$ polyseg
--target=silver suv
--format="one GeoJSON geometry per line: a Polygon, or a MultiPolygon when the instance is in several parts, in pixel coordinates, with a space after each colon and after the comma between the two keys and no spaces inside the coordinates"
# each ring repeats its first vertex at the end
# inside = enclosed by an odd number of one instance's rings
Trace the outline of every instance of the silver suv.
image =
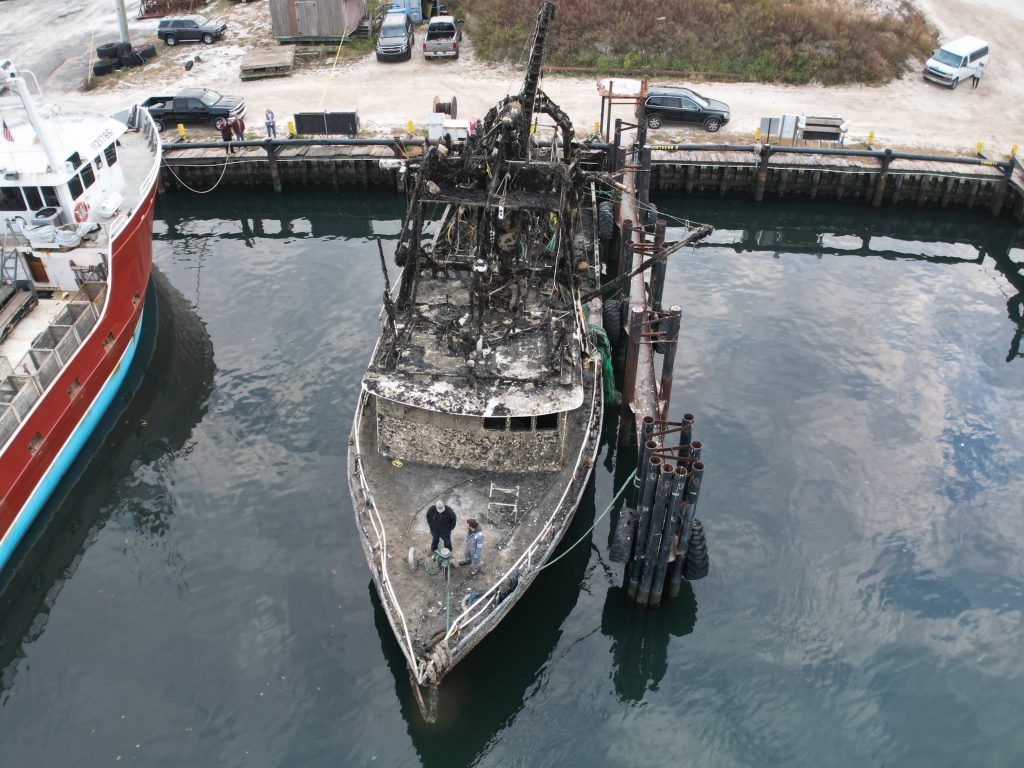
{"type": "Polygon", "coordinates": [[[200,15],[184,15],[186,16],[167,17],[160,20],[157,30],[157,36],[169,46],[173,46],[182,41],[200,41],[206,44],[211,44],[216,40],[221,38],[226,30],[227,25],[217,20],[210,20],[200,15]]]}

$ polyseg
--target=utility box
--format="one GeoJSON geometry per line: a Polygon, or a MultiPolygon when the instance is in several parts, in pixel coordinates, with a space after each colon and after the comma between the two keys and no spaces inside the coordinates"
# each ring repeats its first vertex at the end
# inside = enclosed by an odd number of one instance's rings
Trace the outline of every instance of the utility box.
{"type": "Polygon", "coordinates": [[[273,34],[278,41],[284,43],[305,42],[339,42],[351,36],[360,26],[367,14],[367,0],[270,0],[271,19],[273,34]]]}
{"type": "Polygon", "coordinates": [[[431,113],[427,119],[427,139],[433,143],[440,141],[446,134],[455,143],[466,141],[473,133],[472,126],[469,120],[447,118],[445,114],[439,113],[431,113]]]}

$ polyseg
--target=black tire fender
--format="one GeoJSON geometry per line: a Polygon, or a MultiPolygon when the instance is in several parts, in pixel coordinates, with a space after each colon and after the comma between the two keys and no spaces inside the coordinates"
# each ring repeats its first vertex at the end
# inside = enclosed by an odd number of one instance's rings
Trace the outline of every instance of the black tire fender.
{"type": "Polygon", "coordinates": [[[691,581],[703,578],[708,575],[709,563],[705,534],[700,519],[693,519],[686,552],[686,558],[683,568],[683,575],[686,579],[691,581]]]}
{"type": "Polygon", "coordinates": [[[605,241],[610,240],[614,232],[614,206],[612,202],[606,200],[599,203],[597,215],[598,223],[598,233],[600,240],[605,241]]]}
{"type": "Polygon", "coordinates": [[[94,76],[102,76],[108,74],[113,71],[115,67],[115,63],[111,61],[101,60],[97,60],[92,67],[92,72],[94,76]]]}
{"type": "Polygon", "coordinates": [[[620,301],[615,298],[610,298],[604,301],[602,312],[602,321],[605,332],[613,349],[619,346],[622,332],[620,301]]]}
{"type": "Polygon", "coordinates": [[[111,59],[119,56],[121,44],[119,43],[107,43],[99,45],[96,49],[96,54],[101,59],[111,59]]]}

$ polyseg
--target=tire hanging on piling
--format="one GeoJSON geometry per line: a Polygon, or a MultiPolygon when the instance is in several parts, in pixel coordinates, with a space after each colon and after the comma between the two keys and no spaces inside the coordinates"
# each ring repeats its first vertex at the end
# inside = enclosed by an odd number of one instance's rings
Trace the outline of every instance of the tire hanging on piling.
{"type": "Polygon", "coordinates": [[[699,580],[707,576],[709,568],[709,557],[707,549],[705,534],[700,520],[695,518],[692,522],[683,571],[683,576],[689,581],[699,580]]]}
{"type": "Polygon", "coordinates": [[[621,338],[622,327],[620,301],[615,298],[610,298],[605,300],[602,310],[602,320],[605,333],[613,350],[618,348],[621,338]]]}
{"type": "Polygon", "coordinates": [[[613,235],[614,229],[614,207],[611,201],[603,201],[598,204],[598,231],[599,239],[603,241],[609,241],[613,235]]]}

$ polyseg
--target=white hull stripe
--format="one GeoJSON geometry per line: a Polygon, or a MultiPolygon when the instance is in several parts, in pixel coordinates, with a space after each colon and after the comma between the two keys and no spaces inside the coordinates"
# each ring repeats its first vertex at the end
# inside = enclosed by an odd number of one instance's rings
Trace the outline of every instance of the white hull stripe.
{"type": "Polygon", "coordinates": [[[35,488],[0,542],[0,569],[4,566],[45,503],[80,451],[114,398],[127,373],[135,354],[142,326],[143,311],[133,335],[115,368],[35,488]]]}

